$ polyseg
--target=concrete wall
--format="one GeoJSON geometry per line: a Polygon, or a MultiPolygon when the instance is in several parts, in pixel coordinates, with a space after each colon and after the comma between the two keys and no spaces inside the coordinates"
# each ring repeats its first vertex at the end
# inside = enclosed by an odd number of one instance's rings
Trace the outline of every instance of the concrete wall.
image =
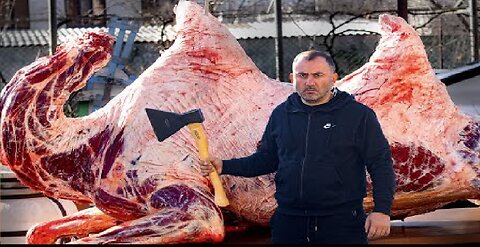
{"type": "MultiPolygon", "coordinates": [[[[33,0],[35,1],[30,0],[28,6],[29,4],[30,24],[30,29],[48,29],[49,27],[48,20],[49,16],[48,0],[33,0]]],[[[57,14],[57,18],[65,18],[65,0],[57,0],[56,2],[57,14]]]]}
{"type": "Polygon", "coordinates": [[[108,16],[112,15],[120,17],[132,18],[141,16],[141,1],[123,0],[107,0],[106,3],[106,11],[108,16]]]}

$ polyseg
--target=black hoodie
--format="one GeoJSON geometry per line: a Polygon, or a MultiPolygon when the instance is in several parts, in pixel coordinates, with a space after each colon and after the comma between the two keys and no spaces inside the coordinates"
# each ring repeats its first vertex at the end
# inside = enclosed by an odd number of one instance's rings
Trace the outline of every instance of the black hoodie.
{"type": "Polygon", "coordinates": [[[337,94],[327,103],[315,106],[305,105],[297,93],[290,95],[287,100],[275,108],[269,120],[262,138],[260,147],[254,154],[240,159],[224,160],[222,174],[250,177],[276,172],[275,177],[276,190],[275,195],[279,211],[287,214],[316,216],[327,215],[362,207],[363,199],[366,195],[366,168],[373,182],[374,211],[389,215],[395,189],[395,178],[389,145],[373,110],[355,100],[350,94],[337,90],[337,94]]]}

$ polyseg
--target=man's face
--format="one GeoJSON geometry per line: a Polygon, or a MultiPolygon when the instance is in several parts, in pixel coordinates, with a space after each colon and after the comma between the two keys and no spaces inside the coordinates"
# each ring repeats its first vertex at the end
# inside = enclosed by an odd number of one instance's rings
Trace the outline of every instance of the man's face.
{"type": "Polygon", "coordinates": [[[329,102],[331,95],[330,91],[338,77],[338,76],[330,67],[323,57],[316,57],[309,61],[304,58],[300,59],[297,63],[293,64],[293,72],[289,76],[290,80],[294,85],[296,91],[301,97],[303,102],[308,105],[317,105],[329,102]]]}

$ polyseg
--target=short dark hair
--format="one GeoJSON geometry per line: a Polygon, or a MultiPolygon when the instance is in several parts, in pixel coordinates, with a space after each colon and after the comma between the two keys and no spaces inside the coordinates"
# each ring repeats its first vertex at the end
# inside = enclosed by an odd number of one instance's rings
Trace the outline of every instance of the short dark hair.
{"type": "Polygon", "coordinates": [[[308,61],[310,61],[318,57],[321,57],[325,59],[328,64],[331,68],[334,73],[336,71],[336,67],[335,63],[329,53],[321,51],[315,50],[308,50],[300,53],[294,58],[293,63],[294,64],[298,62],[301,58],[305,58],[308,61]]]}

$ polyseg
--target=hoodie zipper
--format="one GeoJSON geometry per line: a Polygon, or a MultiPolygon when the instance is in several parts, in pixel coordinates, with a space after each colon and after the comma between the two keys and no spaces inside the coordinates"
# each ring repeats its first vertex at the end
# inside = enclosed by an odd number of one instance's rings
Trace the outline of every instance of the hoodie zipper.
{"type": "Polygon", "coordinates": [[[300,201],[303,201],[303,181],[304,173],[305,161],[308,154],[308,143],[310,126],[311,118],[312,113],[308,113],[308,118],[306,134],[305,145],[305,154],[304,158],[302,162],[301,172],[300,181],[300,201]]]}

